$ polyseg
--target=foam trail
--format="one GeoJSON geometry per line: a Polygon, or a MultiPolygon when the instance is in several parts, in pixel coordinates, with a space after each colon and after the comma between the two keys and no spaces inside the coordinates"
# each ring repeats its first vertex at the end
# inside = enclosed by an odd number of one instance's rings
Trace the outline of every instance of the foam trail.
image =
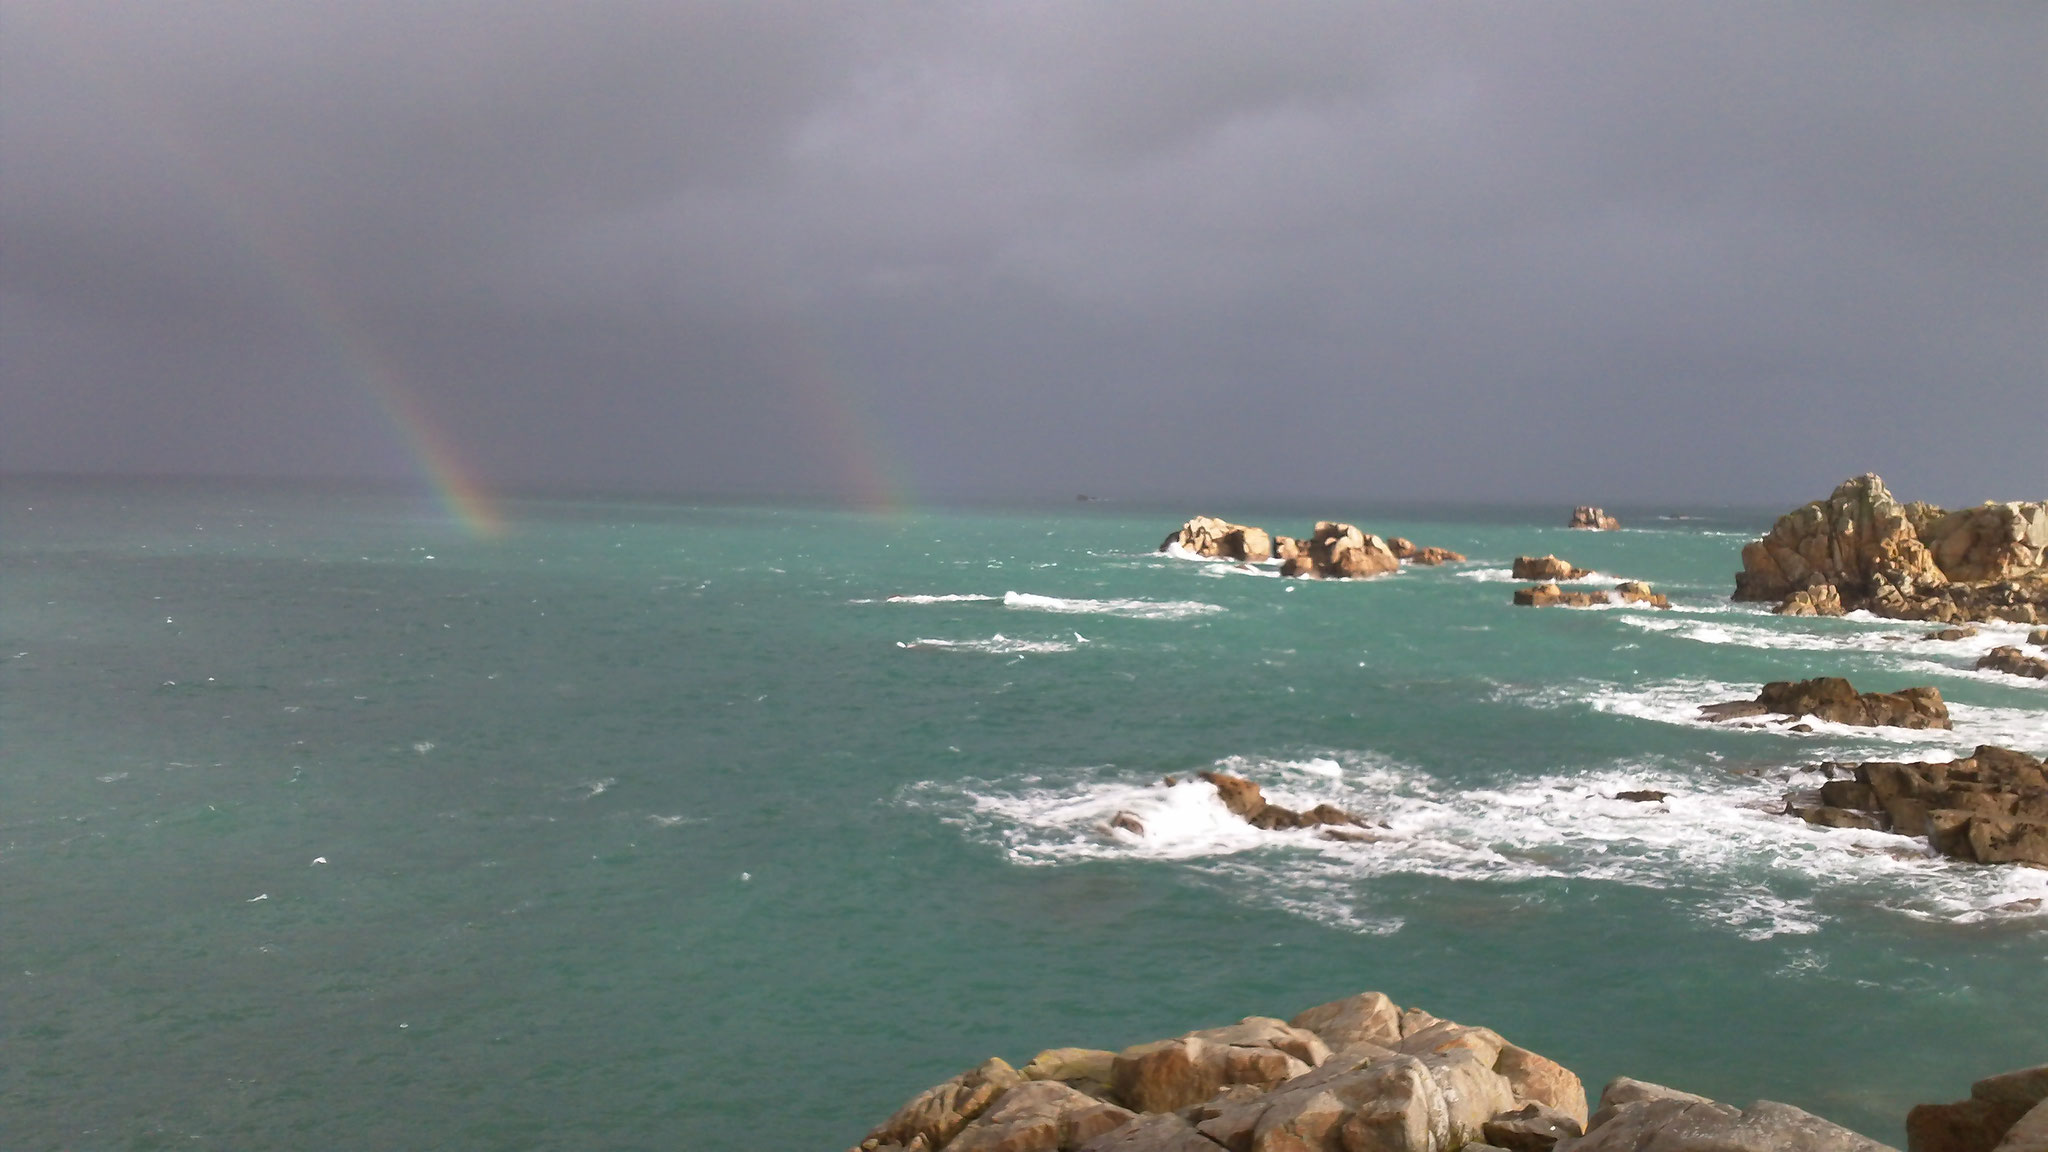
{"type": "Polygon", "coordinates": [[[1060,613],[1109,615],[1141,619],[1170,620],[1226,612],[1223,606],[1194,601],[1153,601],[1138,599],[1092,599],[1064,598],[1008,591],[1003,599],[1006,608],[1060,613]]]}
{"type": "Polygon", "coordinates": [[[1076,643],[1061,641],[1027,640],[1007,637],[1000,632],[985,640],[953,640],[930,638],[921,638],[908,642],[897,641],[898,648],[970,651],[1002,655],[1069,652],[1075,650],[1076,643]]]}

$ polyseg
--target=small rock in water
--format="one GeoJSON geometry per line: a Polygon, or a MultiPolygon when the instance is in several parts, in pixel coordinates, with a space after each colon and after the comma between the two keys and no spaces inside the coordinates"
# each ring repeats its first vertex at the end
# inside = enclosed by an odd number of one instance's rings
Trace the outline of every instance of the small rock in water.
{"type": "Polygon", "coordinates": [[[1630,790],[1616,793],[1614,799],[1622,801],[1630,801],[1644,803],[1654,803],[1664,801],[1670,795],[1664,791],[1651,790],[1630,790]]]}
{"type": "Polygon", "coordinates": [[[1146,829],[1138,817],[1128,811],[1119,811],[1110,823],[1110,828],[1123,830],[1137,836],[1143,837],[1146,833],[1146,829]]]}

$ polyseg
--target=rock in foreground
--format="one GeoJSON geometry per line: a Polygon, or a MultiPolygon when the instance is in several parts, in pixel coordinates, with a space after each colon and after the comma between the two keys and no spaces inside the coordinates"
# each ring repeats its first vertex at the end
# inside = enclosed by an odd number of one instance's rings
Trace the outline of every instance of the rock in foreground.
{"type": "Polygon", "coordinates": [[[1701,707],[1702,719],[1722,721],[1772,714],[1795,718],[1809,716],[1820,720],[1854,726],[1888,726],[1912,729],[1953,728],[1945,703],[1936,687],[1909,687],[1894,693],[1858,693],[1846,678],[1824,677],[1804,681],[1767,683],[1754,701],[1735,701],[1701,707]]]}
{"type": "Polygon", "coordinates": [[[1018,1070],[995,1058],[918,1096],[872,1131],[854,1152],[1377,1152],[1453,1152],[1485,1148],[1529,1152],[1886,1152],[1886,1147],[1790,1105],[1761,1100],[1746,1110],[1626,1077],[1610,1082],[1591,1115],[1580,1079],[1565,1066],[1509,1042],[1490,1029],[1441,1020],[1417,1008],[1403,1011],[1382,993],[1368,992],[1308,1009],[1289,1020],[1261,1016],[1114,1051],[1050,1049],[1018,1070]]]}
{"type": "Polygon", "coordinates": [[[1952,512],[1924,503],[1900,504],[1873,473],[1844,482],[1828,497],[1780,517],[1768,534],[1744,547],[1734,599],[1778,602],[1781,614],[1837,615],[1862,608],[1880,616],[1945,622],[2001,620],[2025,623],[2048,623],[2048,502],[1993,502],[1952,512]]]}
{"type": "Polygon", "coordinates": [[[1917,1105],[1907,1114],[1906,1125],[1909,1152],[2043,1152],[2048,1149],[2048,1064],[1985,1078],[1973,1083],[1970,1098],[1952,1103],[1917,1105]]]}
{"type": "MultiPolygon", "coordinates": [[[[1816,794],[1788,794],[1787,811],[1819,826],[1864,828],[1925,838],[1932,849],[1950,857],[1982,864],[2019,863],[2048,869],[2048,779],[2042,760],[2012,749],[1982,745],[1969,757],[1941,763],[1865,762],[1848,767],[1847,777],[1826,782],[1816,794]]],[[[1825,765],[1831,772],[1845,766],[1825,765]]]]}

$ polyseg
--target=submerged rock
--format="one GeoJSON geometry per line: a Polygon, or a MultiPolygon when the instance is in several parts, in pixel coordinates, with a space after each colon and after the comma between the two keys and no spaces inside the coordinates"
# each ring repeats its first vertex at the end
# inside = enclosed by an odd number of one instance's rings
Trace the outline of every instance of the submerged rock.
{"type": "Polygon", "coordinates": [[[1948,622],[1994,620],[2034,623],[2048,621],[2048,502],[1995,502],[1952,512],[1924,503],[1900,504],[1873,473],[1845,481],[1830,496],[1780,517],[1768,534],[1744,547],[1734,599],[1778,602],[1781,615],[1835,615],[1861,609],[1886,617],[1948,622]]]}
{"type": "Polygon", "coordinates": [[[1936,687],[1909,687],[1893,693],[1858,693],[1847,680],[1836,677],[1823,677],[1804,681],[1767,683],[1754,701],[1738,701],[1702,706],[1701,718],[1720,721],[1770,714],[1797,717],[1811,716],[1820,720],[1856,726],[1889,726],[1913,729],[1952,728],[1945,703],[1936,687]]]}
{"type": "Polygon", "coordinates": [[[1259,786],[1250,780],[1215,771],[1202,771],[1198,776],[1217,788],[1221,800],[1232,813],[1253,826],[1268,830],[1346,825],[1363,827],[1363,820],[1330,804],[1320,804],[1308,811],[1300,812],[1266,801],[1259,786]]]}
{"type": "Polygon", "coordinates": [[[1568,527],[1575,529],[1608,530],[1618,530],[1620,526],[1618,519],[1607,514],[1603,509],[1596,506],[1579,506],[1574,509],[1568,527]]]}

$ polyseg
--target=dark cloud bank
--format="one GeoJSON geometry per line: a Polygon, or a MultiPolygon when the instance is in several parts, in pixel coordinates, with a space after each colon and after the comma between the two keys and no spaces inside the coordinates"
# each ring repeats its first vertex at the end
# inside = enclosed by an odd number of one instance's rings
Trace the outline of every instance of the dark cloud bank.
{"type": "Polygon", "coordinates": [[[1903,495],[1952,501],[2048,495],[2048,7],[2036,4],[1061,4],[65,3],[7,0],[0,44],[0,336],[0,468],[404,477],[415,465],[390,411],[401,393],[496,486],[850,494],[893,483],[921,500],[1086,491],[1126,497],[1762,502],[1808,499],[1855,471],[1879,469],[1903,495]]]}

